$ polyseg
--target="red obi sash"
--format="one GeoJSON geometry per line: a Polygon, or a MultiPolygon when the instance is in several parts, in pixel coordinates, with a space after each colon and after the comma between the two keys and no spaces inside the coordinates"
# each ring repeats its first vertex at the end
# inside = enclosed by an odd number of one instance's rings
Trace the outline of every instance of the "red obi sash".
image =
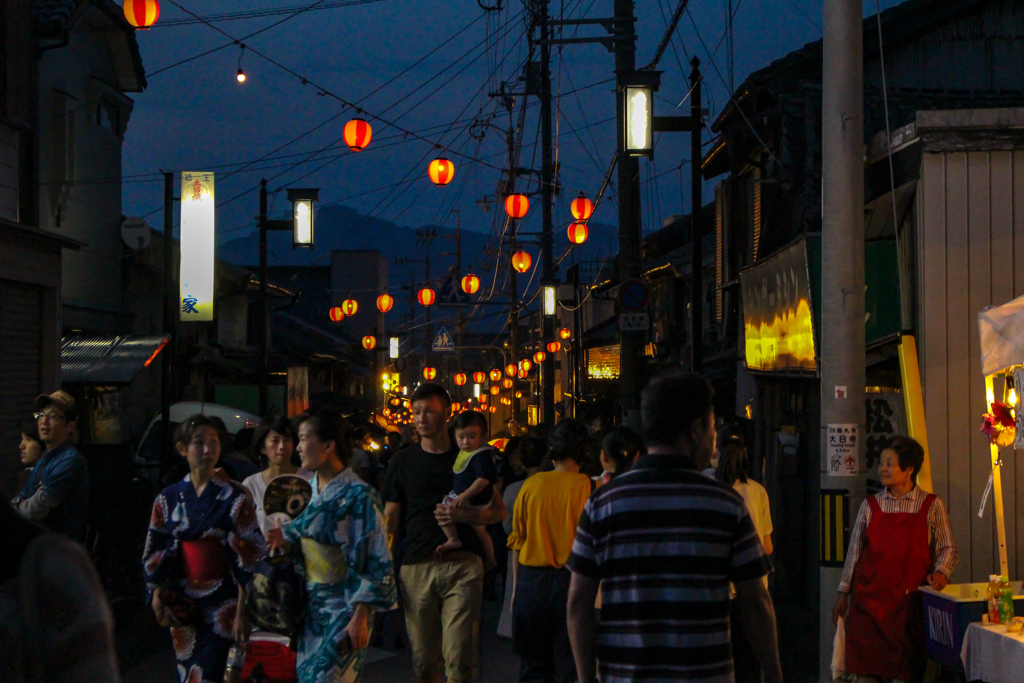
{"type": "Polygon", "coordinates": [[[226,556],[220,539],[207,538],[182,542],[182,548],[184,571],[187,580],[195,582],[206,582],[228,578],[229,572],[226,556]]]}

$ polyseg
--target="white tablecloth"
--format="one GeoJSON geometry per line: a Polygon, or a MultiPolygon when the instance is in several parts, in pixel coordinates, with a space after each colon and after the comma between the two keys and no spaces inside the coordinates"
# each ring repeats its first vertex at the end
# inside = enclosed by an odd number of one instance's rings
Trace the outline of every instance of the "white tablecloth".
{"type": "Polygon", "coordinates": [[[1020,633],[1007,633],[1004,625],[994,624],[970,623],[961,648],[961,658],[964,664],[965,673],[967,681],[980,680],[989,683],[1018,683],[1024,679],[1024,636],[1020,633]]]}

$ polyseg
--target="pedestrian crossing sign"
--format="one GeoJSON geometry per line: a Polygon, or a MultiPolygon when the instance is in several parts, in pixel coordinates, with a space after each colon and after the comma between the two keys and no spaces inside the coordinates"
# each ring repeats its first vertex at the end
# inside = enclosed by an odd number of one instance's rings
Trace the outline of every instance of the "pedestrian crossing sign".
{"type": "Polygon", "coordinates": [[[441,327],[432,344],[431,350],[434,352],[455,352],[455,346],[454,341],[445,328],[441,327]]]}

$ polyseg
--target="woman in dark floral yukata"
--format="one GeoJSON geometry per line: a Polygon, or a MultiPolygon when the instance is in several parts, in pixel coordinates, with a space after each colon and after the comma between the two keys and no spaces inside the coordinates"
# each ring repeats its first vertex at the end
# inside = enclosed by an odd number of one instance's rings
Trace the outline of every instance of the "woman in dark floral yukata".
{"type": "Polygon", "coordinates": [[[244,595],[254,568],[267,551],[257,523],[254,505],[244,488],[215,472],[224,436],[219,425],[204,415],[194,415],[181,423],[175,433],[176,450],[188,461],[189,473],[183,480],[164,489],[154,502],[143,559],[143,569],[150,601],[157,621],[170,628],[182,683],[222,682],[228,652],[233,642],[246,642],[250,628],[244,614],[244,595]]]}

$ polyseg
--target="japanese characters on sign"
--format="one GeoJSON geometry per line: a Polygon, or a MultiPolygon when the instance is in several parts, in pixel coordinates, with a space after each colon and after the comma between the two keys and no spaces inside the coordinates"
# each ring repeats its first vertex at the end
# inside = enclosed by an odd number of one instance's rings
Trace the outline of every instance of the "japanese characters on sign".
{"type": "Polygon", "coordinates": [[[828,424],[826,432],[826,467],[828,476],[837,477],[851,477],[860,475],[860,445],[859,426],[855,424],[828,424]]]}
{"type": "Polygon", "coordinates": [[[215,220],[214,185],[214,174],[206,172],[183,172],[181,186],[180,284],[179,313],[181,321],[213,321],[215,220]]]}

